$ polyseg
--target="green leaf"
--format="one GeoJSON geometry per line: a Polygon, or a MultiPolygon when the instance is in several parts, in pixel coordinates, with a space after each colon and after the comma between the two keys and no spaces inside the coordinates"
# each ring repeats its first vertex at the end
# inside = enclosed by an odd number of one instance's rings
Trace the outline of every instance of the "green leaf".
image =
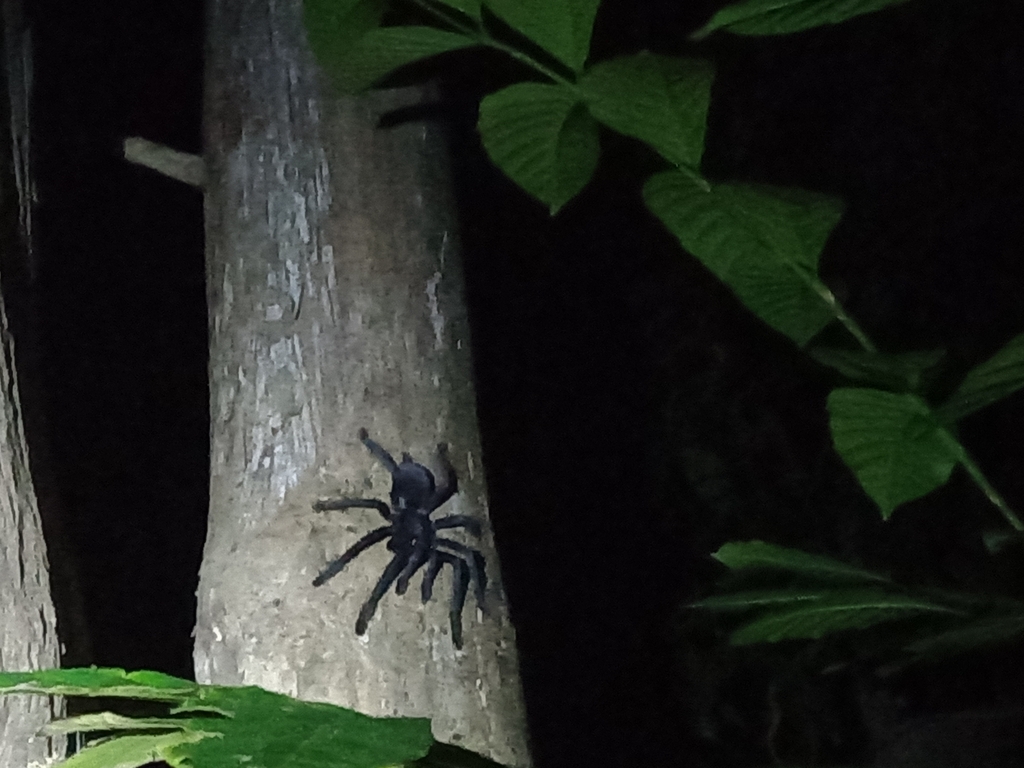
{"type": "Polygon", "coordinates": [[[978,619],[957,628],[923,637],[905,646],[904,650],[921,655],[934,656],[948,655],[975,650],[979,647],[1017,641],[1024,635],[1024,613],[1018,612],[1010,615],[978,619]]]}
{"type": "Polygon", "coordinates": [[[460,34],[423,26],[399,26],[373,29],[359,39],[344,58],[323,64],[325,68],[344,92],[353,93],[369,87],[400,67],[444,53],[480,45],[477,40],[460,34]]]}
{"type": "Polygon", "coordinates": [[[735,645],[798,639],[816,639],[835,632],[863,628],[928,613],[958,615],[957,611],[939,604],[913,597],[889,594],[878,590],[837,590],[817,601],[810,602],[795,609],[769,613],[748,623],[731,634],[730,642],[735,645]]]}
{"type": "Polygon", "coordinates": [[[255,687],[204,687],[197,695],[182,705],[181,711],[205,711],[210,708],[231,713],[230,717],[217,719],[201,718],[193,720],[193,727],[222,733],[223,739],[209,739],[182,747],[176,752],[196,766],[245,764],[294,768],[316,768],[327,765],[337,768],[374,768],[411,762],[425,755],[433,742],[429,720],[408,718],[374,718],[329,704],[305,702],[255,687]],[[245,763],[238,763],[238,755],[247,756],[245,763]]]}
{"type": "Polygon", "coordinates": [[[492,160],[514,181],[529,193],[548,205],[552,214],[580,191],[590,179],[597,165],[599,150],[597,127],[573,91],[562,86],[533,83],[519,83],[483,98],[480,108],[479,129],[483,144],[492,160]]]}
{"type": "Polygon", "coordinates": [[[153,762],[164,761],[174,766],[183,766],[187,765],[173,752],[179,749],[187,747],[213,735],[195,732],[175,732],[166,734],[152,735],[122,736],[86,747],[61,764],[62,768],[136,768],[153,762]]]}
{"type": "Polygon", "coordinates": [[[781,571],[796,575],[829,581],[845,581],[888,582],[888,577],[868,570],[862,569],[828,557],[757,540],[743,542],[728,542],[711,556],[732,570],[757,569],[781,571]]]}
{"type": "MultiPolygon", "coordinates": [[[[255,687],[202,686],[158,673],[93,668],[22,673],[0,673],[0,693],[24,693],[128,697],[176,702],[171,714],[185,715],[177,718],[144,718],[133,722],[110,713],[76,720],[86,731],[105,721],[116,729],[172,728],[173,734],[119,736],[87,748],[67,764],[73,768],[132,768],[160,758],[174,766],[263,766],[267,768],[374,768],[411,762],[425,755],[433,742],[428,719],[374,718],[329,704],[305,702],[255,687]]],[[[73,725],[56,723],[49,727],[56,732],[73,731],[73,725]]]]}
{"type": "Polygon", "coordinates": [[[11,672],[0,672],[0,693],[29,693],[49,695],[106,697],[175,702],[183,700],[200,688],[196,683],[157,672],[141,671],[127,673],[124,669],[91,667],[87,668],[43,670],[23,673],[11,672]]]}
{"type": "Polygon", "coordinates": [[[722,612],[733,612],[777,607],[781,605],[789,606],[798,603],[820,601],[832,591],[826,588],[797,589],[793,588],[744,591],[711,596],[691,604],[691,608],[700,608],[722,612]]]}
{"type": "Polygon", "coordinates": [[[310,46],[319,64],[327,71],[332,71],[350,54],[358,40],[371,30],[378,26],[386,6],[386,0],[303,0],[303,16],[310,46]]]}
{"type": "Polygon", "coordinates": [[[759,36],[785,34],[830,24],[837,24],[851,18],[907,2],[907,0],[748,0],[720,9],[706,25],[691,34],[690,39],[697,40],[706,37],[716,30],[721,29],[740,35],[759,36]]]}
{"type": "Polygon", "coordinates": [[[123,716],[112,712],[101,712],[71,717],[49,723],[42,729],[46,735],[94,732],[99,731],[116,731],[185,730],[188,725],[186,720],[175,718],[136,718],[123,716]]]}
{"type": "Polygon", "coordinates": [[[448,6],[457,10],[477,21],[481,20],[481,10],[482,0],[434,0],[434,2],[448,6]]]}
{"type": "Polygon", "coordinates": [[[589,69],[578,82],[592,115],[599,121],[619,132],[646,142],[673,164],[690,166],[695,170],[699,168],[703,152],[707,113],[714,70],[710,63],[700,60],[669,57],[645,52],[600,63],[589,69]]]}
{"type": "Polygon", "coordinates": [[[838,371],[844,376],[857,382],[899,391],[919,391],[926,383],[935,369],[944,359],[945,353],[941,350],[895,354],[817,347],[809,350],[810,356],[817,361],[838,371]]]}
{"type": "Polygon", "coordinates": [[[552,55],[575,72],[581,71],[588,55],[594,19],[601,0],[486,0],[486,6],[498,17],[552,55]]]}
{"type": "Polygon", "coordinates": [[[896,394],[873,389],[840,388],[833,391],[827,400],[833,440],[837,451],[881,510],[884,520],[901,504],[927,494],[947,481],[953,468],[964,456],[964,449],[941,424],[926,402],[913,394],[896,394]]]}
{"type": "Polygon", "coordinates": [[[824,195],[802,190],[740,184],[715,184],[707,191],[682,172],[671,171],[653,175],[643,187],[646,205],[679,240],[682,245],[731,288],[748,309],[802,347],[835,317],[836,299],[817,277],[818,258],[827,238],[842,215],[842,202],[824,195]]]}
{"type": "Polygon", "coordinates": [[[957,389],[938,410],[940,418],[951,423],[1007,396],[1024,386],[1024,334],[1015,337],[989,359],[972,369],[966,376],[957,389]]]}

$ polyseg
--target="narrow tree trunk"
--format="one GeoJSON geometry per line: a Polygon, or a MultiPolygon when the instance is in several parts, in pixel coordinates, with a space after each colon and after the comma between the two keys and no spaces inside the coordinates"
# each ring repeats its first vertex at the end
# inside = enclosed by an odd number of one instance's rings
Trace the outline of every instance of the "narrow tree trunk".
{"type": "MultiPolygon", "coordinates": [[[[56,629],[56,617],[50,593],[46,547],[31,474],[18,391],[14,344],[3,302],[0,298],[0,668],[10,672],[59,667],[59,646],[56,629]]],[[[0,258],[5,270],[15,268],[25,271],[31,256],[31,181],[28,159],[28,122],[30,50],[19,1],[4,0],[0,13],[4,49],[2,102],[0,120],[5,135],[0,143],[6,150],[0,165],[0,258]]],[[[0,767],[24,768],[31,763],[40,765],[63,755],[63,742],[37,736],[39,730],[62,711],[61,701],[35,696],[0,697],[0,767]]]]}
{"type": "Polygon", "coordinates": [[[299,0],[212,0],[210,7],[207,65],[207,242],[211,332],[212,468],[209,532],[201,572],[195,658],[200,682],[255,684],[307,698],[331,701],[375,715],[430,716],[437,737],[519,766],[528,762],[516,652],[487,515],[486,494],[471,379],[470,348],[441,136],[423,123],[376,130],[380,114],[423,98],[417,89],[352,100],[334,98],[318,77],[304,41],[299,0]],[[465,648],[454,649],[448,619],[452,581],[446,567],[427,606],[420,605],[418,580],[404,596],[385,594],[364,636],[355,635],[356,616],[391,555],[382,542],[366,551],[323,587],[311,583],[325,564],[383,521],[373,510],[312,511],[313,500],[344,495],[387,500],[391,479],[356,437],[361,427],[398,458],[405,451],[437,472],[436,445],[446,441],[459,479],[459,493],[436,514],[468,514],[484,522],[483,537],[461,539],[485,554],[489,581],[486,616],[477,611],[471,594],[464,616],[465,648]]]}
{"type": "MultiPolygon", "coordinates": [[[[59,647],[56,630],[56,618],[50,595],[46,550],[40,518],[29,471],[27,450],[18,401],[12,342],[3,305],[0,301],[0,439],[0,618],[0,662],[4,671],[21,671],[59,667],[59,647]]],[[[10,696],[0,699],[0,767],[21,768],[33,762],[42,763],[63,748],[51,744],[49,739],[37,736],[38,731],[60,712],[61,704],[40,696],[10,696]]]]}

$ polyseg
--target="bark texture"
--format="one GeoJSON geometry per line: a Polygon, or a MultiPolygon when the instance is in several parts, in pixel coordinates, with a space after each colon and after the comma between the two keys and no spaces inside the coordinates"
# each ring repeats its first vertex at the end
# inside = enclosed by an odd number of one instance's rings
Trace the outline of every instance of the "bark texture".
{"type": "MultiPolygon", "coordinates": [[[[59,667],[59,648],[54,607],[51,600],[46,548],[31,475],[18,391],[13,342],[4,305],[0,299],[0,669],[10,672],[59,667]]],[[[4,102],[2,112],[7,128],[7,152],[0,166],[0,192],[3,196],[0,246],[5,264],[10,266],[14,252],[23,260],[32,258],[27,245],[31,240],[31,181],[28,160],[28,109],[30,58],[29,39],[18,2],[5,0],[2,6],[4,57],[4,102]]],[[[62,702],[38,696],[10,696],[0,698],[0,767],[13,768],[46,764],[63,755],[63,743],[35,735],[62,710],[62,702]]]]}
{"type": "Polygon", "coordinates": [[[255,684],[308,699],[330,701],[374,715],[428,716],[436,737],[516,766],[529,763],[517,658],[489,524],[471,377],[470,348],[442,138],[435,128],[418,123],[377,130],[380,114],[424,98],[418,89],[354,99],[334,97],[317,73],[305,43],[299,0],[212,0],[208,25],[206,114],[208,275],[211,325],[211,512],[200,582],[195,658],[199,682],[255,684]],[[313,513],[316,498],[350,496],[387,499],[391,479],[356,438],[361,426],[397,457],[404,451],[436,470],[436,444],[446,441],[459,476],[460,491],[440,513],[471,514],[485,522],[482,540],[461,539],[483,551],[489,568],[488,613],[477,612],[471,595],[464,616],[465,648],[454,650],[447,621],[452,576],[446,567],[429,604],[419,604],[418,578],[405,596],[385,595],[364,637],[354,635],[355,616],[390,558],[383,543],[369,549],[326,585],[314,589],[310,583],[321,567],[382,521],[372,510],[313,513]]]}
{"type": "MultiPolygon", "coordinates": [[[[6,314],[0,302],[0,448],[0,618],[0,669],[9,672],[59,667],[59,645],[56,630],[56,616],[50,596],[46,550],[39,513],[32,485],[17,393],[12,340],[7,327],[6,314]]],[[[19,768],[35,763],[42,764],[55,757],[60,746],[52,744],[50,739],[35,736],[39,730],[60,713],[61,704],[40,696],[10,696],[0,698],[0,767],[19,768]]]]}

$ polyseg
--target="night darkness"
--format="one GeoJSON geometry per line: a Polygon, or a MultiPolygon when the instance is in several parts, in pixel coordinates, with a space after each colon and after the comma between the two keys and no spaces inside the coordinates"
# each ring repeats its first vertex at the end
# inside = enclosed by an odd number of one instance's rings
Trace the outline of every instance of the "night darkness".
{"type": "MultiPolygon", "coordinates": [[[[516,73],[494,58],[452,76],[442,115],[451,127],[465,251],[481,422],[494,520],[519,641],[538,766],[675,764],[693,744],[694,676],[678,637],[688,623],[678,606],[708,591],[717,573],[705,556],[727,539],[759,537],[831,553],[939,585],[1001,589],[1022,575],[979,554],[975,532],[996,520],[975,488],[958,476],[928,504],[913,504],[884,526],[828,451],[822,404],[833,379],[751,317],[643,211],[639,187],[660,161],[634,142],[608,135],[597,179],[553,221],[488,164],[472,135],[474,99],[516,73]]],[[[84,600],[93,653],[80,662],[192,675],[191,635],[207,505],[208,459],[207,337],[201,193],[121,160],[120,141],[134,134],[190,152],[200,152],[202,25],[201,2],[25,0],[35,31],[34,148],[39,190],[39,264],[32,295],[42,321],[38,334],[32,394],[44,425],[32,439],[56,480],[44,492],[62,512],[84,600]]],[[[601,56],[642,50],[712,58],[717,67],[705,167],[708,176],[803,186],[844,197],[848,210],[825,252],[823,273],[849,309],[886,351],[945,347],[963,371],[1024,329],[1024,152],[1024,13],[1016,0],[920,0],[837,27],[776,39],[714,37],[697,47],[684,39],[722,3],[608,0],[599,15],[595,42],[601,56]]],[[[962,438],[1012,505],[1024,508],[1022,396],[966,422],[962,438]]],[[[997,661],[971,668],[977,700],[1001,694],[997,661]]],[[[948,691],[964,686],[956,671],[936,670],[948,691]]]]}

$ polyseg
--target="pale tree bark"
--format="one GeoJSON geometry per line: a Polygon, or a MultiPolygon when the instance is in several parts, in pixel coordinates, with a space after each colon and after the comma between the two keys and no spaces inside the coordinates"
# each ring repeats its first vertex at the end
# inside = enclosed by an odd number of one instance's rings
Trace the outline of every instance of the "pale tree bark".
{"type": "MultiPolygon", "coordinates": [[[[41,520],[32,481],[18,390],[13,341],[4,304],[0,298],[0,669],[11,672],[59,667],[59,645],[56,629],[56,616],[50,593],[46,547],[43,537],[41,520]]],[[[0,189],[3,217],[0,241],[5,267],[19,258],[22,269],[29,269],[31,230],[31,171],[28,161],[28,118],[30,55],[27,32],[22,20],[20,2],[4,0],[2,7],[4,66],[3,122],[7,132],[7,151],[0,165],[0,189]]],[[[47,764],[63,755],[63,743],[37,735],[40,729],[62,712],[62,702],[37,696],[11,696],[0,698],[0,767],[13,768],[47,764]]]]}
{"type": "MultiPolygon", "coordinates": [[[[59,667],[59,646],[56,629],[56,617],[50,594],[46,550],[39,513],[29,471],[28,456],[17,393],[13,343],[7,327],[6,313],[0,300],[0,471],[0,631],[0,669],[7,671],[24,671],[59,667]]],[[[15,768],[46,763],[57,756],[63,747],[37,735],[40,729],[61,713],[61,702],[38,696],[7,696],[0,699],[0,767],[15,768]]]]}
{"type": "Polygon", "coordinates": [[[421,90],[407,90],[357,99],[337,98],[318,74],[305,43],[299,0],[213,0],[210,4],[206,68],[207,244],[211,331],[211,514],[200,580],[195,659],[199,682],[255,684],[308,699],[331,701],[373,715],[430,716],[436,737],[515,766],[529,763],[515,645],[490,528],[471,376],[469,336],[442,138],[435,128],[421,123],[376,130],[380,114],[423,98],[421,90]],[[471,593],[464,616],[465,649],[454,649],[448,621],[452,574],[446,566],[427,606],[420,605],[418,580],[404,596],[387,593],[362,638],[353,631],[357,614],[391,556],[382,543],[370,548],[325,586],[311,587],[321,567],[383,521],[371,509],[313,513],[313,500],[340,495],[387,499],[391,479],[356,437],[361,426],[397,458],[405,451],[437,472],[436,444],[447,441],[459,479],[459,493],[437,514],[468,514],[485,523],[482,539],[450,533],[485,554],[489,581],[486,615],[477,610],[471,593]]]}

